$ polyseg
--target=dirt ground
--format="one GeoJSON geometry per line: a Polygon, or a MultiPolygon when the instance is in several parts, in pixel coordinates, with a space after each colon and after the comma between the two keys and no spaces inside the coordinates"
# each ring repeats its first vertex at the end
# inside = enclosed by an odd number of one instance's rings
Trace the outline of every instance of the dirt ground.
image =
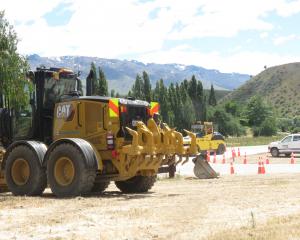
{"type": "Polygon", "coordinates": [[[286,216],[300,213],[300,174],[282,174],[278,175],[226,176],[211,180],[201,180],[193,178],[183,178],[159,180],[148,194],[121,194],[112,183],[104,194],[68,199],[56,199],[48,188],[42,197],[15,197],[8,193],[0,194],[0,239],[128,239],[208,239],[211,235],[229,229],[239,228],[243,226],[260,225],[275,217],[286,216]]]}

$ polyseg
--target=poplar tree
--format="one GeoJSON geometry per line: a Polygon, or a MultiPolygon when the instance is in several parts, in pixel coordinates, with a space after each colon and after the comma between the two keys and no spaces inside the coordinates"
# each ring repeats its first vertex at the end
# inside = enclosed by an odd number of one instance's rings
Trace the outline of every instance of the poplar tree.
{"type": "Polygon", "coordinates": [[[99,67],[99,77],[98,82],[97,95],[104,96],[108,96],[108,84],[103,70],[99,67]]]}
{"type": "Polygon", "coordinates": [[[147,73],[148,72],[143,71],[143,89],[144,97],[146,101],[151,102],[151,86],[149,77],[147,73]]]}
{"type": "Polygon", "coordinates": [[[144,94],[143,93],[143,82],[141,76],[138,74],[137,74],[135,82],[132,88],[132,93],[133,97],[137,98],[138,99],[143,99],[144,94]]]}
{"type": "Polygon", "coordinates": [[[86,79],[87,86],[86,84],[87,91],[87,95],[89,95],[94,96],[92,95],[97,95],[97,90],[98,86],[97,81],[97,76],[96,67],[93,61],[91,64],[91,68],[89,73],[86,79]]]}
{"type": "Polygon", "coordinates": [[[12,25],[10,25],[8,21],[5,17],[4,11],[0,11],[0,93],[2,97],[0,99],[0,107],[18,107],[27,105],[29,101],[27,93],[25,95],[26,87],[28,91],[28,85],[31,90],[31,86],[26,78],[26,74],[29,69],[28,63],[24,57],[17,53],[17,48],[18,40],[17,35],[12,25]]]}

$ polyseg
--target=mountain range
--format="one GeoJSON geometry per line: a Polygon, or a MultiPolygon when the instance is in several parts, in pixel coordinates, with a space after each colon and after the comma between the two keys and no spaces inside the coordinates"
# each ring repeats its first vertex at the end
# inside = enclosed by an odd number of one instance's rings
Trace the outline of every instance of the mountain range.
{"type": "Polygon", "coordinates": [[[156,81],[162,78],[167,86],[172,82],[174,83],[183,81],[185,79],[190,79],[193,75],[202,82],[205,89],[209,89],[212,83],[215,89],[222,90],[232,90],[238,87],[247,81],[250,77],[249,75],[236,73],[223,73],[217,70],[211,69],[206,69],[202,67],[192,65],[172,64],[161,64],[151,63],[145,64],[141,62],[133,60],[127,60],[109,59],[93,57],[79,56],[42,57],[36,54],[34,54],[27,57],[30,66],[33,70],[37,67],[43,66],[48,67],[66,67],[77,71],[81,71],[81,79],[83,80],[83,84],[85,87],[85,79],[89,72],[92,61],[96,66],[102,68],[108,81],[109,89],[115,89],[115,91],[125,95],[131,88],[135,80],[137,74],[141,74],[145,70],[148,74],[152,85],[154,88],[156,81]]]}

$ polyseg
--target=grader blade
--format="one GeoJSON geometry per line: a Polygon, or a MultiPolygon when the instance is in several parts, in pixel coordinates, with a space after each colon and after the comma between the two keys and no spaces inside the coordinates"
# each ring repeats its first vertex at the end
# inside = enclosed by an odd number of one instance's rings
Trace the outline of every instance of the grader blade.
{"type": "Polygon", "coordinates": [[[206,158],[202,155],[198,155],[193,161],[195,163],[194,168],[194,172],[195,176],[199,178],[200,179],[206,179],[217,178],[219,175],[220,174],[214,171],[214,170],[205,159],[206,158]]]}

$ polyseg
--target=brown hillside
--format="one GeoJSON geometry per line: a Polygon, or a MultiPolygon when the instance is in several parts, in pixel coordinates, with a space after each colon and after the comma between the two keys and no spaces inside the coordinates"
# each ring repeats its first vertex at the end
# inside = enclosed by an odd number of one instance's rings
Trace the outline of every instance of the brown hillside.
{"type": "Polygon", "coordinates": [[[279,114],[283,116],[294,116],[300,114],[300,63],[291,63],[282,65],[269,68],[265,70],[259,74],[253,77],[240,87],[225,97],[227,101],[229,99],[235,100],[241,102],[245,102],[251,97],[255,95],[259,95],[263,97],[270,105],[277,109],[279,114]]]}

